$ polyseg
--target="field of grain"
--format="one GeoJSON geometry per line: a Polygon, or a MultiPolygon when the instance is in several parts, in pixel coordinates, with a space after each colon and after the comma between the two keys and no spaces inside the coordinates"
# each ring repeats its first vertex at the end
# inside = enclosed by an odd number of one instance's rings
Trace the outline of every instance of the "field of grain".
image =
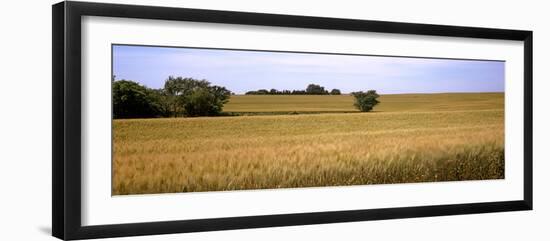
{"type": "Polygon", "coordinates": [[[214,191],[252,189],[375,184],[468,180],[497,179],[504,178],[504,98],[502,93],[481,93],[477,94],[443,94],[385,95],[380,98],[381,104],[370,113],[329,113],[334,112],[354,112],[351,96],[233,96],[224,110],[243,113],[262,112],[318,112],[322,114],[274,115],[261,115],[218,117],[113,120],[113,195],[179,192],[214,191]]]}
{"type": "MultiPolygon", "coordinates": [[[[295,112],[302,113],[328,113],[351,112],[360,112],[353,106],[354,98],[350,95],[289,95],[285,96],[277,95],[237,95],[231,97],[229,102],[224,106],[224,111],[236,113],[271,113],[286,114],[295,112]]],[[[473,110],[504,109],[504,93],[443,93],[441,94],[405,94],[383,95],[379,98],[380,104],[374,108],[375,112],[445,111],[456,110],[473,110]]]]}

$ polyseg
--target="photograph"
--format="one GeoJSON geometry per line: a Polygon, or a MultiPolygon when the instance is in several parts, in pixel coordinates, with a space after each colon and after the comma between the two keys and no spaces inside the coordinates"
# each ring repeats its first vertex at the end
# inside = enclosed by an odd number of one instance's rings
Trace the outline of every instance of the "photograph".
{"type": "Polygon", "coordinates": [[[213,48],[111,44],[112,161],[111,195],[122,195],[228,191],[291,188],[313,188],[342,186],[492,180],[505,179],[505,61],[496,59],[460,59],[419,56],[404,56],[213,48]]]}

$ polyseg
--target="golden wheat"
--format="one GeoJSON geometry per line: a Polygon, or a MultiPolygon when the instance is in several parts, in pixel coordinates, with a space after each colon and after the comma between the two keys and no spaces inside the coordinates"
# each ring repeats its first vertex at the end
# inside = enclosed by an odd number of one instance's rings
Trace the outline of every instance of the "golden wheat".
{"type": "MultiPolygon", "coordinates": [[[[504,114],[501,96],[490,94],[472,101],[428,103],[421,108],[417,106],[415,111],[398,111],[410,104],[388,101],[385,108],[397,110],[393,111],[366,113],[334,113],[325,114],[184,118],[114,120],[113,195],[133,194],[232,190],[393,183],[495,179],[504,178],[504,114]],[[463,106],[476,108],[454,110],[448,106],[463,106]]],[[[416,101],[423,104],[429,98],[417,94],[416,101]]],[[[401,96],[409,100],[411,96],[401,96]]]]}

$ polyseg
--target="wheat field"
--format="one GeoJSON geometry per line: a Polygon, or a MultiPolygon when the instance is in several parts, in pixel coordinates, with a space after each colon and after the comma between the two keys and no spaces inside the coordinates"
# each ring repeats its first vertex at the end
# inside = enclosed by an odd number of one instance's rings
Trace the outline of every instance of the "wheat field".
{"type": "Polygon", "coordinates": [[[224,111],[239,113],[277,113],[294,112],[298,115],[253,115],[218,117],[113,120],[113,195],[258,189],[377,184],[494,179],[504,179],[504,95],[500,93],[478,93],[474,94],[431,94],[385,95],[380,97],[381,104],[369,113],[355,112],[351,96],[232,96],[224,111]]]}
{"type": "MultiPolygon", "coordinates": [[[[301,113],[341,113],[360,112],[353,106],[354,98],[350,95],[241,95],[231,96],[230,102],[224,106],[224,111],[235,113],[245,113],[249,114],[260,113],[271,113],[286,114],[294,112],[301,113]]],[[[381,95],[379,99],[381,103],[375,107],[374,112],[386,112],[437,111],[503,109],[504,107],[504,93],[440,93],[438,94],[405,94],[381,95]]]]}

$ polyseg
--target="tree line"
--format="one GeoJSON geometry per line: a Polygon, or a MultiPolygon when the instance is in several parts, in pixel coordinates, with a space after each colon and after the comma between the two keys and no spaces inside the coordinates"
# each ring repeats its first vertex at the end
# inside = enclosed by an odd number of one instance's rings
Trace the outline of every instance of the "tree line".
{"type": "Polygon", "coordinates": [[[214,116],[222,114],[223,105],[228,102],[231,92],[224,87],[213,85],[206,80],[199,80],[191,78],[175,77],[171,76],[166,80],[163,88],[157,89],[152,89],[130,80],[120,80],[114,81],[113,75],[113,118],[141,118],[164,117],[175,117],[214,116]]]}
{"type": "Polygon", "coordinates": [[[327,90],[322,86],[314,84],[309,84],[305,90],[283,90],[271,89],[269,90],[265,89],[261,89],[253,91],[249,91],[244,94],[246,95],[341,95],[341,91],[338,89],[332,89],[330,92],[327,90]]]}
{"type": "MultiPolygon", "coordinates": [[[[338,89],[333,89],[329,92],[325,87],[315,84],[309,84],[305,90],[284,90],[280,91],[275,89],[270,89],[269,91],[266,89],[262,89],[254,91],[249,91],[244,94],[249,95],[341,95],[341,91],[338,89]]],[[[361,91],[355,92],[350,93],[355,99],[354,106],[362,112],[368,112],[372,110],[379,102],[378,100],[379,96],[375,90],[369,90],[365,92],[361,91]]]]}
{"type": "MultiPolygon", "coordinates": [[[[140,118],[173,117],[217,116],[223,114],[223,106],[228,102],[232,92],[222,86],[212,85],[209,81],[190,78],[177,77],[169,76],[166,80],[163,87],[158,89],[149,88],[136,82],[129,80],[115,80],[115,76],[113,76],[112,94],[113,104],[113,116],[115,119],[124,118],[140,118]]],[[[305,90],[283,91],[278,91],[274,89],[269,91],[265,90],[251,91],[245,93],[249,95],[256,93],[269,95],[276,94],[317,95],[341,95],[340,90],[334,89],[329,92],[322,86],[314,84],[309,84],[305,90]]],[[[372,110],[374,106],[380,102],[376,99],[379,97],[375,90],[364,91],[350,93],[355,99],[354,106],[362,112],[367,112],[372,110]]]]}

